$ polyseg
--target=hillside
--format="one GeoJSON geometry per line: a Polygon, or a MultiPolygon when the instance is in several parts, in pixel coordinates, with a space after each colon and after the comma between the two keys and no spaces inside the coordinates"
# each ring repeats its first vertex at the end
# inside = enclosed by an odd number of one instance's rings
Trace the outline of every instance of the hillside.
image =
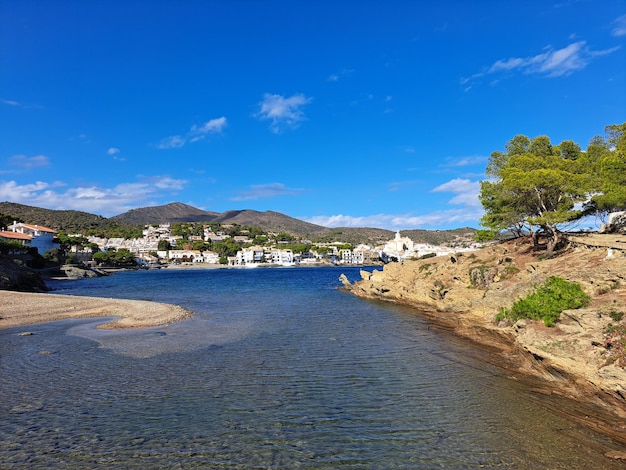
{"type": "Polygon", "coordinates": [[[163,205],[139,208],[130,210],[124,213],[111,217],[112,220],[135,225],[142,225],[166,223],[179,222],[213,222],[220,214],[213,212],[206,211],[178,202],[163,205]]]}
{"type": "Polygon", "coordinates": [[[10,202],[0,202],[0,213],[19,219],[24,222],[44,226],[55,230],[76,231],[83,230],[87,228],[106,227],[111,223],[108,219],[104,217],[84,212],[72,210],[53,210],[24,205],[10,202]]]}
{"type": "MultiPolygon", "coordinates": [[[[157,206],[139,208],[108,218],[84,212],[69,210],[51,210],[3,201],[0,205],[0,214],[8,215],[28,223],[41,225],[57,230],[78,232],[96,228],[107,229],[114,227],[134,227],[155,224],[178,222],[197,222],[231,224],[258,227],[266,231],[285,232],[315,242],[333,242],[337,241],[356,245],[363,243],[373,245],[379,245],[393,238],[394,231],[376,228],[354,228],[350,227],[328,228],[300,220],[275,211],[233,210],[221,213],[206,211],[178,202],[157,206]]],[[[402,231],[402,235],[410,237],[414,242],[457,246],[469,243],[474,239],[475,230],[470,228],[462,228],[453,230],[412,230],[402,231]]]]}

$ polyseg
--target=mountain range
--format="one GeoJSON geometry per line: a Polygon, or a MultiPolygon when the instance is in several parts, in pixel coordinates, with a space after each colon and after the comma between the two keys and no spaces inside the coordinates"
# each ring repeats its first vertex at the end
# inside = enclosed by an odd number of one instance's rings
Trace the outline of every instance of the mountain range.
{"type": "MultiPolygon", "coordinates": [[[[338,241],[355,244],[361,243],[380,244],[394,237],[393,231],[376,228],[328,228],[297,219],[278,212],[270,211],[261,212],[252,210],[232,210],[221,213],[206,211],[178,202],[155,206],[133,209],[118,215],[108,218],[84,212],[71,210],[52,210],[9,202],[0,202],[0,215],[4,214],[5,219],[12,218],[19,219],[27,223],[42,225],[57,230],[78,232],[82,230],[115,226],[141,226],[152,224],[183,222],[234,224],[258,227],[266,231],[284,232],[315,241],[338,241]]],[[[419,243],[446,244],[473,240],[476,231],[471,228],[461,228],[453,230],[404,230],[401,235],[406,236],[419,243]]]]}

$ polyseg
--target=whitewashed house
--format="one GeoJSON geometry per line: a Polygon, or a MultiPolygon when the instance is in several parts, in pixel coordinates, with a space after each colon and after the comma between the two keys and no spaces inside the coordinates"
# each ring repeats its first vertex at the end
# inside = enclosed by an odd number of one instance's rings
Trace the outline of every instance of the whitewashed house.
{"type": "Polygon", "coordinates": [[[32,237],[30,241],[29,246],[37,248],[39,253],[43,254],[55,248],[59,248],[58,244],[53,241],[56,234],[56,231],[46,227],[38,225],[34,225],[15,222],[6,229],[8,231],[25,235],[32,237]]]}

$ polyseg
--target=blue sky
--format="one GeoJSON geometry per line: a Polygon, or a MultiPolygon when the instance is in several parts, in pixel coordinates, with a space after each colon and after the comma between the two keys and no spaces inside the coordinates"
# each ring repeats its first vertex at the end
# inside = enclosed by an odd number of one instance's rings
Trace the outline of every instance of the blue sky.
{"type": "Polygon", "coordinates": [[[585,148],[592,137],[603,134],[605,125],[626,122],[626,4],[625,0],[485,1],[292,1],[190,1],[57,1],[0,0],[0,200],[54,209],[76,209],[109,217],[131,209],[178,201],[217,213],[235,209],[272,210],[325,226],[442,229],[477,225],[482,212],[477,196],[489,155],[517,134],[549,136],[554,144],[570,138],[585,148]]]}

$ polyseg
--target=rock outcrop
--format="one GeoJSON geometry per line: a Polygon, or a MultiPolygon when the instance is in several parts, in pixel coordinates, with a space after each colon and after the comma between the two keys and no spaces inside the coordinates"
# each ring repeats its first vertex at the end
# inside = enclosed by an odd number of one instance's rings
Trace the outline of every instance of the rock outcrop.
{"type": "Polygon", "coordinates": [[[0,257],[0,290],[10,290],[26,292],[43,292],[48,289],[41,277],[29,268],[20,260],[10,258],[0,257]]]}
{"type": "Polygon", "coordinates": [[[352,284],[343,278],[344,288],[358,296],[400,303],[416,307],[431,320],[494,351],[498,365],[508,368],[517,378],[531,377],[539,382],[543,393],[560,395],[571,398],[593,411],[585,423],[626,443],[626,353],[618,341],[610,342],[606,333],[614,326],[626,326],[626,321],[619,314],[626,314],[626,236],[589,234],[569,237],[569,245],[554,258],[542,259],[542,251],[536,251],[529,239],[518,239],[491,245],[479,251],[385,265],[383,270],[361,271],[362,280],[352,284]],[[564,311],[555,327],[549,328],[537,321],[521,320],[514,324],[496,323],[495,318],[502,308],[527,295],[550,276],[557,276],[579,284],[592,299],[591,305],[583,309],[564,311]]]}
{"type": "Polygon", "coordinates": [[[108,275],[107,273],[101,270],[96,268],[92,268],[82,267],[70,265],[66,265],[59,267],[58,277],[71,279],[75,280],[77,279],[99,277],[108,275]]]}

